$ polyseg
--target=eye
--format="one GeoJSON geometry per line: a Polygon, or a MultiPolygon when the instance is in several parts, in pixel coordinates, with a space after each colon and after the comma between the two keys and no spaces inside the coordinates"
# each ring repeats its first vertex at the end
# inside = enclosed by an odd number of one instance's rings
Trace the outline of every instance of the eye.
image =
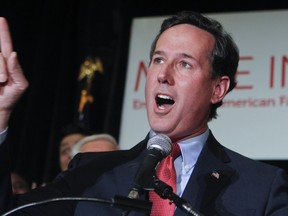
{"type": "Polygon", "coordinates": [[[153,63],[157,64],[161,64],[165,61],[163,59],[159,57],[155,57],[153,60],[153,63]]]}
{"type": "Polygon", "coordinates": [[[192,68],[192,65],[190,63],[183,61],[181,61],[180,64],[181,67],[184,68],[188,69],[192,68]]]}
{"type": "Polygon", "coordinates": [[[68,148],[63,148],[65,149],[61,149],[60,154],[61,155],[66,155],[70,154],[70,151],[72,151],[68,148]]]}

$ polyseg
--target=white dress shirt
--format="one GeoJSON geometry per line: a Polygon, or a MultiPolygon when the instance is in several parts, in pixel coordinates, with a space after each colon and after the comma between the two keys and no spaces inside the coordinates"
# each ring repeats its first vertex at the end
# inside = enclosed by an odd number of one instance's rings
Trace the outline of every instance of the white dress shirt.
{"type": "MultiPolygon", "coordinates": [[[[209,130],[208,128],[205,132],[195,137],[182,141],[178,143],[180,147],[181,151],[181,156],[180,156],[174,161],[174,165],[176,170],[177,178],[177,196],[181,196],[193,171],[197,160],[204,145],[209,135],[209,130]]],[[[155,135],[156,133],[152,131],[151,130],[149,136],[151,137],[155,135]]]]}
{"type": "Polygon", "coordinates": [[[193,171],[197,160],[209,135],[209,131],[208,128],[205,132],[198,136],[182,141],[178,143],[180,147],[181,151],[181,156],[180,156],[174,161],[174,165],[176,170],[177,178],[177,195],[181,196],[193,171]]]}

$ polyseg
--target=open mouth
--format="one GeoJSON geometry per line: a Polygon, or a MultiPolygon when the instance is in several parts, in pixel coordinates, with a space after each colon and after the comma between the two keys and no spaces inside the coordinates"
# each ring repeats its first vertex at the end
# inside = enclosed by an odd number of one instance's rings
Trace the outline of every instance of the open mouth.
{"type": "Polygon", "coordinates": [[[160,94],[156,96],[155,100],[157,105],[159,109],[165,109],[165,107],[169,106],[174,104],[176,102],[173,100],[174,99],[166,95],[162,95],[160,94]]]}

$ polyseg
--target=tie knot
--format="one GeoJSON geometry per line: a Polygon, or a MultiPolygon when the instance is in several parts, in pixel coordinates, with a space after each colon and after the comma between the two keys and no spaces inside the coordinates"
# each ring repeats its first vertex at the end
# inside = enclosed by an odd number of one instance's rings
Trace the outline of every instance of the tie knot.
{"type": "Polygon", "coordinates": [[[179,144],[175,143],[172,144],[172,149],[171,156],[173,159],[174,161],[179,155],[180,157],[181,152],[179,144]]]}

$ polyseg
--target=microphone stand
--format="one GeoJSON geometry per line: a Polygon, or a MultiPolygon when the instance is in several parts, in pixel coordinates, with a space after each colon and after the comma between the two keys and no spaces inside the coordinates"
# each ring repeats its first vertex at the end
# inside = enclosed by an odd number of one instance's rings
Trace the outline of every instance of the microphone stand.
{"type": "Polygon", "coordinates": [[[54,198],[36,202],[29,203],[18,207],[7,212],[0,216],[7,216],[19,211],[23,209],[29,208],[40,205],[47,204],[52,202],[69,201],[76,201],[95,202],[99,203],[108,204],[114,207],[119,208],[123,210],[129,211],[132,210],[136,211],[145,212],[146,214],[150,214],[152,206],[152,203],[148,201],[128,198],[123,196],[115,195],[111,200],[89,197],[62,197],[54,198]]]}
{"type": "MultiPolygon", "coordinates": [[[[134,201],[132,200],[138,200],[140,195],[141,193],[142,195],[143,189],[138,186],[136,186],[132,188],[129,193],[127,199],[134,201]]],[[[123,209],[121,216],[128,216],[130,214],[131,210],[132,209],[123,209]]],[[[147,202],[151,205],[150,206],[149,212],[146,212],[146,214],[150,215],[152,207],[152,202],[148,201],[145,202],[147,202]]]]}
{"type": "Polygon", "coordinates": [[[173,191],[172,187],[160,180],[155,176],[154,175],[152,186],[154,190],[160,197],[164,199],[168,199],[174,203],[177,207],[189,215],[196,216],[205,216],[196,210],[187,202],[182,198],[177,195],[178,194],[173,193],[173,191]]]}
{"type": "Polygon", "coordinates": [[[112,200],[112,206],[119,208],[120,208],[123,210],[130,211],[132,210],[137,211],[144,212],[149,215],[150,215],[152,207],[152,202],[138,199],[134,199],[128,198],[123,196],[115,195],[113,199],[112,200]]]}

